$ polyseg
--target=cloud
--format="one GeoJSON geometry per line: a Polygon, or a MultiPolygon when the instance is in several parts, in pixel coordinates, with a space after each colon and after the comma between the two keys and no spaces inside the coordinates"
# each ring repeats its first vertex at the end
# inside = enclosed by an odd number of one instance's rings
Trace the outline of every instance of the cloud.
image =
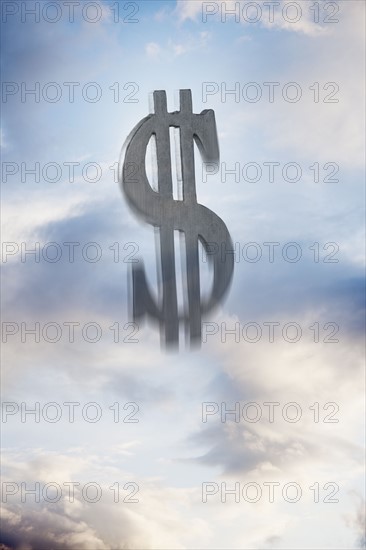
{"type": "Polygon", "coordinates": [[[6,291],[3,298],[5,319],[27,324],[71,321],[100,323],[104,337],[95,345],[82,339],[79,326],[75,343],[68,342],[66,330],[58,343],[21,341],[19,333],[4,345],[3,398],[18,402],[98,402],[104,411],[101,423],[88,425],[81,417],[74,423],[21,422],[18,415],[3,425],[6,451],[6,480],[45,481],[79,479],[99,482],[108,498],[93,506],[77,496],[76,503],[5,503],[4,544],[18,550],[89,548],[259,548],[288,547],[333,548],[342,540],[345,546],[362,542],[361,517],[347,493],[361,484],[360,436],[364,398],[362,391],[363,304],[361,230],[363,217],[358,206],[362,145],[359,104],[361,93],[361,3],[348,2],[338,25],[316,27],[307,17],[297,24],[221,24],[219,14],[200,25],[201,2],[195,0],[160,10],[155,19],[141,18],[138,34],[134,25],[113,25],[107,12],[100,25],[54,26],[53,33],[41,25],[6,26],[5,78],[17,81],[100,81],[103,86],[103,101],[95,105],[27,103],[9,101],[6,107],[6,161],[90,160],[102,156],[105,175],[96,185],[62,181],[55,186],[15,178],[6,188],[6,239],[17,242],[61,243],[64,256],[57,264],[12,256],[3,268],[6,291]],[[231,85],[230,81],[300,80],[304,95],[314,83],[339,80],[341,101],[336,104],[315,104],[309,100],[295,104],[282,103],[228,103],[217,92],[201,108],[215,108],[222,158],[230,168],[235,161],[301,161],[305,177],[297,184],[270,184],[264,178],[256,185],[211,179],[204,185],[197,170],[198,200],[224,218],[235,242],[298,241],[304,253],[298,265],[281,261],[236,262],[233,286],[225,303],[209,320],[230,327],[252,321],[299,322],[304,334],[299,343],[235,342],[232,334],[224,344],[217,334],[199,351],[168,356],[159,349],[158,331],[140,325],[136,344],[125,342],[128,315],[126,243],[138,243],[138,256],[144,259],[149,281],[156,286],[156,260],[152,227],[143,227],[131,216],[109,169],[125,136],[147,113],[147,93],[165,87],[171,100],[175,87],[192,87],[195,112],[199,112],[202,79],[231,85]],[[210,479],[231,484],[235,481],[299,480],[306,488],[314,483],[314,477],[322,483],[335,479],[344,489],[345,498],[334,506],[306,501],[295,506],[284,503],[222,503],[220,499],[202,504],[201,483],[210,479]],[[304,414],[299,423],[261,421],[257,424],[214,421],[201,425],[201,404],[205,401],[234,403],[276,401],[298,401],[304,414]],[[136,506],[117,506],[108,487],[117,479],[139,481],[142,501],[136,506]],[[314,184],[305,170],[316,161],[340,163],[340,185],[314,184]],[[111,404],[138,403],[140,423],[131,425],[111,421],[111,404]],[[315,263],[309,245],[333,241],[339,244],[338,264],[315,263]],[[109,85],[129,79],[138,83],[137,104],[115,101],[109,85]],[[339,323],[339,343],[312,342],[311,324],[339,323]],[[319,402],[321,416],[328,401],[339,404],[339,424],[313,423],[311,404],[319,402]],[[83,243],[98,242],[103,250],[102,261],[88,264],[79,253],[83,243]],[[80,241],[75,263],[69,263],[63,242],[80,241]],[[115,262],[110,246],[119,241],[121,261],[115,262]],[[114,342],[111,325],[120,324],[120,342],[114,342]],[[247,32],[245,44],[239,38],[247,32]]]}
{"type": "Polygon", "coordinates": [[[172,63],[175,59],[187,54],[197,51],[201,51],[207,47],[211,34],[207,31],[203,31],[198,33],[185,35],[183,36],[181,41],[177,42],[176,40],[169,38],[166,44],[162,46],[154,42],[148,43],[145,47],[145,51],[148,57],[151,59],[161,60],[162,59],[166,62],[172,63]]]}
{"type": "Polygon", "coordinates": [[[5,133],[3,129],[1,127],[0,134],[0,147],[3,149],[7,147],[7,142],[5,137],[5,133]]]}
{"type": "Polygon", "coordinates": [[[197,16],[202,12],[202,6],[203,2],[200,0],[177,0],[176,9],[177,14],[180,21],[184,21],[188,19],[196,20],[197,16]]]}
{"type": "Polygon", "coordinates": [[[203,23],[213,23],[223,24],[238,23],[250,27],[257,24],[271,30],[281,30],[300,33],[310,36],[316,36],[329,33],[326,25],[315,22],[314,15],[308,6],[306,0],[300,0],[289,9],[286,0],[280,0],[277,4],[270,5],[263,0],[259,0],[254,3],[250,3],[246,0],[224,0],[221,2],[209,2],[201,0],[177,0],[176,12],[180,23],[188,20],[192,20],[196,22],[200,19],[203,23]]]}
{"type": "Polygon", "coordinates": [[[345,515],[344,520],[347,526],[354,531],[356,537],[355,544],[355,548],[366,548],[366,514],[365,501],[363,497],[358,493],[354,493],[354,496],[356,496],[358,501],[356,509],[353,513],[349,513],[345,515]]]}
{"type": "Polygon", "coordinates": [[[155,42],[151,42],[147,44],[145,49],[148,56],[148,57],[152,58],[156,58],[160,55],[161,51],[161,47],[156,43],[155,42]]]}
{"type": "Polygon", "coordinates": [[[18,457],[10,454],[5,483],[9,480],[25,483],[25,489],[33,485],[35,480],[39,481],[41,496],[45,485],[51,481],[61,487],[61,499],[51,505],[47,500],[53,497],[55,493],[49,493],[47,499],[42,496],[39,503],[34,502],[34,496],[27,495],[25,503],[19,508],[21,490],[15,497],[8,496],[2,510],[3,524],[3,541],[16,549],[26,546],[31,550],[42,550],[51,547],[57,550],[81,549],[110,550],[114,548],[146,549],[161,548],[167,549],[174,548],[181,549],[185,548],[186,525],[177,508],[171,506],[172,502],[178,502],[184,516],[189,517],[190,525],[190,536],[200,542],[208,530],[206,523],[189,515],[189,502],[192,497],[192,490],[164,488],[158,480],[140,479],[133,477],[139,487],[137,503],[121,502],[127,492],[122,490],[127,473],[117,466],[114,470],[115,480],[120,480],[120,501],[116,503],[114,499],[115,492],[109,489],[113,483],[104,481],[106,472],[105,457],[101,456],[88,457],[84,449],[72,458],[67,454],[51,455],[43,451],[28,454],[28,461],[20,462],[18,457]],[[99,485],[100,499],[94,503],[89,503],[82,490],[89,481],[99,485]],[[71,481],[80,484],[73,487],[74,502],[71,501],[69,489],[63,484],[71,481]],[[72,459],[74,466],[72,471],[68,471],[66,466],[72,459]],[[42,470],[38,469],[40,459],[43,464],[42,470]],[[84,453],[85,458],[79,458],[84,453]],[[54,461],[57,457],[57,467],[54,461]]]}

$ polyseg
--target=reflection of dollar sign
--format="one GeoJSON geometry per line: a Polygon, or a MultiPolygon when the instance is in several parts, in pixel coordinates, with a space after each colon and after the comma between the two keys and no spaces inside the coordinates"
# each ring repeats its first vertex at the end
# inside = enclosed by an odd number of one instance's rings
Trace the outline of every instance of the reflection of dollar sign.
{"type": "Polygon", "coordinates": [[[232,277],[234,262],[232,254],[225,254],[224,260],[217,254],[207,256],[212,260],[214,272],[211,296],[205,301],[201,301],[198,240],[210,255],[210,243],[225,246],[227,250],[232,248],[231,238],[223,221],[212,211],[197,203],[195,183],[194,144],[195,141],[205,162],[218,162],[219,152],[215,116],[213,110],[206,110],[199,114],[193,114],[191,90],[180,90],[180,111],[167,113],[166,91],[154,91],[154,113],[144,118],[131,132],[123,149],[119,166],[121,183],[129,204],[146,222],[160,229],[161,281],[161,304],[157,305],[151,295],[146,281],[144,268],[134,265],[132,273],[133,291],[133,310],[135,320],[147,314],[158,320],[167,344],[177,344],[179,340],[179,321],[184,320],[190,336],[190,341],[199,341],[201,336],[201,317],[218,303],[227,289],[232,277]],[[186,248],[186,294],[185,313],[179,314],[178,309],[174,246],[174,230],[184,231],[186,248]],[[183,200],[174,200],[173,195],[170,143],[170,127],[180,128],[180,157],[183,186],[183,200]],[[158,192],[154,191],[148,180],[145,167],[146,151],[151,137],[155,137],[158,173],[158,192]],[[136,169],[131,177],[131,167],[136,169]]]}

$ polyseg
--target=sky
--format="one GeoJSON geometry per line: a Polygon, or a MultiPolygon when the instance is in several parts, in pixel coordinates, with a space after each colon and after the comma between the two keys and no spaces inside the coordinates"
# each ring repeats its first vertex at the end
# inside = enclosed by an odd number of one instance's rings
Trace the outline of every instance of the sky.
{"type": "MultiPolygon", "coordinates": [[[[359,0],[272,2],[177,0],[99,2],[2,2],[2,100],[1,104],[2,212],[2,538],[4,550],[317,549],[364,549],[364,445],[365,385],[364,354],[364,82],[364,3],[359,0]],[[225,221],[235,247],[233,281],[223,302],[203,319],[201,347],[190,349],[182,339],[179,350],[169,351],[161,345],[158,328],[148,321],[132,322],[129,289],[133,260],[143,261],[148,283],[157,294],[157,259],[153,227],[134,216],[118,183],[118,158],[128,134],[150,113],[149,99],[153,90],[166,90],[169,111],[178,110],[177,96],[180,89],[191,89],[194,113],[214,109],[220,150],[220,167],[212,174],[195,148],[197,200],[225,221]]],[[[207,258],[202,253],[203,294],[209,293],[212,276],[207,258]]],[[[151,186],[156,175],[148,153],[146,160],[151,186]]]]}

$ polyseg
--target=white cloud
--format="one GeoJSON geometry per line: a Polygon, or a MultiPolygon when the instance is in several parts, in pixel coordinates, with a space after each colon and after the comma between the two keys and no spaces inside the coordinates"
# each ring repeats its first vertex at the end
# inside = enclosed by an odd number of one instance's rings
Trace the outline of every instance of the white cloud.
{"type": "Polygon", "coordinates": [[[162,46],[154,42],[148,43],[145,48],[147,56],[151,59],[163,59],[166,61],[172,62],[176,58],[185,54],[201,50],[207,46],[211,35],[208,31],[203,31],[198,33],[186,35],[184,41],[180,41],[178,42],[170,38],[164,46],[162,46]]]}
{"type": "Polygon", "coordinates": [[[146,53],[149,58],[157,58],[161,52],[161,48],[157,43],[153,42],[149,42],[146,46],[145,49],[146,53]]]}
{"type": "Polygon", "coordinates": [[[85,449],[79,451],[84,458],[75,455],[73,472],[65,470],[62,464],[71,462],[68,454],[51,455],[47,452],[27,450],[27,460],[19,461],[19,456],[10,455],[10,460],[6,466],[7,474],[4,482],[13,481],[31,486],[35,479],[40,482],[42,490],[46,482],[58,483],[62,491],[62,498],[51,506],[41,495],[41,502],[37,504],[29,495],[19,510],[21,491],[14,497],[9,496],[3,507],[3,527],[5,533],[19,543],[28,544],[31,550],[49,545],[57,549],[71,549],[75,548],[101,550],[116,548],[147,549],[160,548],[168,550],[172,548],[185,549],[187,540],[196,540],[200,545],[209,532],[209,528],[206,522],[195,518],[190,509],[190,502],[197,500],[194,491],[187,489],[166,488],[157,480],[141,479],[133,473],[128,473],[128,479],[138,483],[139,490],[135,497],[140,501],[136,503],[121,502],[125,495],[122,488],[127,479],[126,474],[120,467],[114,473],[116,477],[111,481],[105,481],[105,456],[91,457],[85,449]],[[97,483],[101,489],[101,499],[95,503],[89,503],[83,497],[82,488],[89,482],[97,483]],[[120,502],[114,502],[114,492],[108,488],[118,479],[120,484],[120,502]],[[68,489],[63,484],[71,481],[81,484],[74,489],[74,502],[70,501],[68,489]],[[44,470],[40,471],[38,465],[40,459],[44,465],[44,470]],[[190,529],[186,530],[186,521],[189,521],[190,529]],[[18,528],[14,534],[14,525],[18,528]],[[53,463],[57,457],[57,465],[53,463]],[[56,465],[61,466],[60,472],[56,465]]]}
{"type": "Polygon", "coordinates": [[[158,12],[155,13],[154,18],[156,21],[161,22],[165,21],[168,17],[169,18],[172,12],[172,10],[165,6],[166,7],[161,8],[158,12]]]}
{"type": "Polygon", "coordinates": [[[198,14],[202,13],[202,4],[203,4],[202,0],[177,0],[176,11],[178,15],[179,20],[183,22],[187,19],[195,20],[197,18],[198,14]]]}
{"type": "Polygon", "coordinates": [[[1,127],[0,134],[0,147],[3,149],[7,147],[8,146],[7,142],[5,138],[5,134],[3,129],[1,127]]]}
{"type": "MultiPolygon", "coordinates": [[[[223,23],[228,25],[231,22],[239,23],[246,26],[251,27],[256,24],[272,29],[279,29],[291,32],[297,32],[312,36],[327,33],[328,29],[326,25],[314,22],[314,14],[309,8],[309,3],[305,0],[299,0],[295,3],[295,7],[289,7],[287,0],[280,0],[279,2],[270,4],[264,0],[258,0],[254,3],[247,0],[225,0],[218,2],[208,2],[204,0],[177,0],[176,12],[178,16],[179,21],[183,22],[189,19],[194,21],[223,23]]],[[[321,20],[326,14],[321,13],[319,19],[321,20]]]]}

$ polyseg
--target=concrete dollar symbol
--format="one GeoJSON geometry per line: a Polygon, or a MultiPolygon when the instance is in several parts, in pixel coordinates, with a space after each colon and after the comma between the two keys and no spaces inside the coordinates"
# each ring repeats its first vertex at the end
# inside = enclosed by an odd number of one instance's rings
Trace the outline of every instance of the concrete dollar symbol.
{"type": "Polygon", "coordinates": [[[227,250],[232,250],[231,238],[224,222],[213,212],[197,202],[195,177],[194,146],[195,142],[205,162],[219,162],[219,150],[214,110],[205,110],[198,114],[193,114],[191,90],[180,90],[180,110],[168,113],[166,91],[153,92],[154,112],[141,120],[129,135],[122,151],[119,167],[119,178],[123,191],[130,206],[146,222],[159,228],[161,276],[158,304],[153,298],[146,280],[144,266],[134,264],[132,270],[133,315],[136,321],[146,314],[157,320],[167,345],[178,345],[180,323],[184,321],[191,343],[200,343],[202,316],[219,303],[229,286],[233,273],[234,259],[232,254],[226,254],[224,259],[217,254],[212,254],[212,243],[223,244],[227,250]],[[183,311],[178,310],[174,238],[174,230],[182,232],[185,238],[186,293],[183,311]],[[170,127],[179,128],[180,146],[177,162],[181,164],[182,200],[173,199],[172,164],[170,142],[170,127]],[[199,241],[205,249],[213,269],[213,283],[211,293],[207,299],[202,300],[200,288],[199,241]],[[158,192],[152,188],[147,177],[145,162],[146,152],[151,138],[155,138],[157,162],[158,192]]]}

